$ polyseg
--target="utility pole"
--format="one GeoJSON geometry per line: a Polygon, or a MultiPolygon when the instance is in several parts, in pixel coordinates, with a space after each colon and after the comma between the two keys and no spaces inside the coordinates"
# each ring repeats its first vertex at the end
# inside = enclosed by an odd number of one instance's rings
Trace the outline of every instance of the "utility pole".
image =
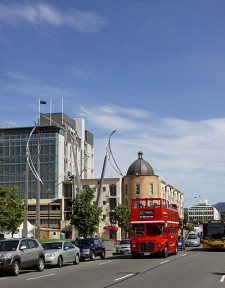
{"type": "MultiPolygon", "coordinates": [[[[41,181],[37,180],[37,186],[36,203],[36,233],[35,238],[40,239],[40,182],[41,181]]],[[[40,174],[40,144],[38,140],[38,148],[37,165],[37,172],[39,176],[40,174]]]]}
{"type": "Polygon", "coordinates": [[[28,163],[28,151],[25,153],[27,154],[26,157],[26,163],[25,180],[25,193],[24,198],[25,203],[24,208],[25,206],[24,210],[25,214],[23,225],[22,233],[22,237],[26,237],[28,233],[27,228],[28,214],[27,216],[28,210],[28,174],[29,170],[28,163]]]}

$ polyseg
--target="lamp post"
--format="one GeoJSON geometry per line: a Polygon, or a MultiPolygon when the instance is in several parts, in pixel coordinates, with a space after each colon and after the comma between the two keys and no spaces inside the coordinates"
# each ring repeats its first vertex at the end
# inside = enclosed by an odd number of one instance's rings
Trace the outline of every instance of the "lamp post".
{"type": "Polygon", "coordinates": [[[99,208],[100,203],[101,193],[101,192],[104,179],[105,170],[107,161],[108,156],[109,157],[108,153],[109,154],[108,150],[110,150],[110,139],[112,135],[117,131],[115,129],[110,135],[107,143],[106,150],[106,154],[104,160],[102,171],[100,182],[100,184],[98,190],[97,199],[96,203],[99,208]]]}

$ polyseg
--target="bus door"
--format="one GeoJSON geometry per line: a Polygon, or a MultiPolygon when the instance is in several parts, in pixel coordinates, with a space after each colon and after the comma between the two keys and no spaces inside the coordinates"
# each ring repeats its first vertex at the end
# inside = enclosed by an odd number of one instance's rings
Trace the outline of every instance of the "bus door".
{"type": "Polygon", "coordinates": [[[167,232],[168,239],[167,237],[168,241],[168,252],[171,252],[173,249],[174,242],[173,233],[173,228],[172,226],[168,226],[167,228],[168,230],[168,234],[167,232]]]}

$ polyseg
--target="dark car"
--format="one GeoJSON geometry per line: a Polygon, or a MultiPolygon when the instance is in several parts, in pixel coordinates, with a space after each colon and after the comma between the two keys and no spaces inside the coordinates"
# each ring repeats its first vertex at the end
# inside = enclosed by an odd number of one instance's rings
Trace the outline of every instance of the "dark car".
{"type": "Polygon", "coordinates": [[[18,239],[9,239],[0,241],[0,271],[11,271],[13,275],[18,276],[21,269],[35,269],[38,271],[43,271],[45,267],[45,260],[44,249],[36,239],[28,238],[22,238],[18,239]]]}
{"type": "Polygon", "coordinates": [[[100,256],[101,259],[105,259],[105,246],[103,242],[100,238],[88,238],[84,239],[79,239],[75,241],[75,245],[80,248],[80,261],[81,261],[87,258],[90,258],[90,260],[94,261],[96,256],[100,256]]]}
{"type": "Polygon", "coordinates": [[[185,250],[185,241],[183,236],[181,235],[179,235],[178,238],[178,249],[183,250],[185,250]]]}

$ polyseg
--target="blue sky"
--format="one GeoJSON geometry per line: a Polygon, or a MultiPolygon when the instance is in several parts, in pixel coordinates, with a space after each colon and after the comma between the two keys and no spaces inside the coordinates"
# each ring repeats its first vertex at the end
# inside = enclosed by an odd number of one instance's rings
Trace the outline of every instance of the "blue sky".
{"type": "MultiPolygon", "coordinates": [[[[100,177],[108,137],[113,130],[118,130],[111,138],[111,147],[117,163],[124,175],[132,162],[136,160],[138,151],[142,151],[144,159],[149,162],[159,177],[183,192],[186,206],[197,204],[196,196],[208,200],[211,205],[225,200],[224,194],[225,184],[225,96],[225,60],[225,2],[221,0],[210,1],[206,0],[139,0],[118,0],[112,1],[102,0],[72,0],[20,1],[0,0],[0,125],[11,127],[33,126],[33,120],[38,121],[38,100],[43,99],[48,103],[41,106],[41,112],[49,112],[52,100],[52,112],[62,112],[61,99],[64,99],[64,112],[72,118],[83,117],[86,121],[86,129],[92,132],[95,138],[95,177],[100,177]]],[[[106,170],[106,177],[120,177],[109,164],[106,170]]]]}

